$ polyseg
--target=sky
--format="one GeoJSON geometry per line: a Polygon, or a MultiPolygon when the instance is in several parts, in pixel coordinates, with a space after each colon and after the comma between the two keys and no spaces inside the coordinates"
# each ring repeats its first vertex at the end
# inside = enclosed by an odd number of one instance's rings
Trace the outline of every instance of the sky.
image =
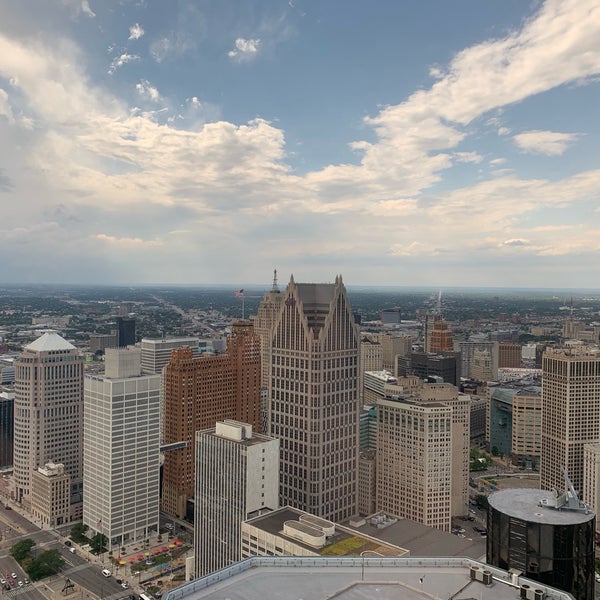
{"type": "Polygon", "coordinates": [[[275,267],[283,280],[326,282],[341,274],[347,285],[600,288],[600,5],[597,0],[470,0],[402,2],[389,0],[0,0],[0,281],[14,283],[149,284],[269,284],[275,267]]]}

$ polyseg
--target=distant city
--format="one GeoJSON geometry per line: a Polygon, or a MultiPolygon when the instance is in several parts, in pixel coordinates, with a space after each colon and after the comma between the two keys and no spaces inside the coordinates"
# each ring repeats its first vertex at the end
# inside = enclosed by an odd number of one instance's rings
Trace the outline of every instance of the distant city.
{"type": "MultiPolygon", "coordinates": [[[[521,589],[521,597],[594,599],[596,542],[600,529],[594,517],[600,506],[600,291],[354,287],[337,275],[328,284],[279,279],[276,270],[266,286],[0,286],[0,481],[2,548],[11,549],[29,535],[33,545],[55,544],[63,557],[60,569],[68,581],[101,598],[105,592],[92,573],[102,574],[114,600],[136,593],[143,600],[155,596],[200,598],[196,583],[218,572],[235,587],[247,568],[274,567],[281,563],[256,562],[261,558],[296,557],[286,568],[306,569],[301,556],[327,561],[337,556],[361,582],[369,572],[383,581],[393,572],[418,598],[445,593],[442,570],[449,569],[471,586],[470,597],[501,598],[499,589],[521,589]],[[427,575],[417,576],[415,557],[428,561],[427,575]]],[[[13,558],[0,558],[6,592],[22,589],[34,598],[45,597],[37,576],[12,578],[13,558]]],[[[28,575],[33,555],[18,564],[28,575]]]]}

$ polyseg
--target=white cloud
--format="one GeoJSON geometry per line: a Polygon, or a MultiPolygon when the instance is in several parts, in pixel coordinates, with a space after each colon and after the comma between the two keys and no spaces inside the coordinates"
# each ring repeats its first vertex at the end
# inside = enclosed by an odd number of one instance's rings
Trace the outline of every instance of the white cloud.
{"type": "Polygon", "coordinates": [[[147,80],[143,80],[136,84],[136,89],[139,94],[143,97],[153,102],[158,102],[162,99],[156,87],[152,86],[147,80]]]}
{"type": "Polygon", "coordinates": [[[554,132],[550,131],[533,130],[514,135],[512,138],[517,147],[525,152],[535,154],[543,154],[547,156],[560,156],[567,150],[570,145],[580,137],[579,134],[554,132]]]}
{"type": "Polygon", "coordinates": [[[138,24],[140,23],[136,23],[129,28],[129,32],[130,34],[128,39],[131,40],[137,40],[141,38],[144,34],[145,33],[143,28],[138,24]]]}
{"type": "Polygon", "coordinates": [[[261,39],[251,39],[237,38],[235,41],[235,48],[227,53],[229,57],[238,61],[248,61],[253,59],[258,53],[261,43],[261,39]]]}
{"type": "Polygon", "coordinates": [[[496,158],[489,161],[490,166],[498,166],[506,163],[506,158],[505,158],[499,157],[501,158],[496,158]]]}
{"type": "Polygon", "coordinates": [[[0,117],[2,116],[6,118],[9,123],[14,123],[14,118],[12,110],[8,100],[8,94],[4,89],[0,88],[0,117]]]}
{"type": "Polygon", "coordinates": [[[113,74],[117,69],[126,64],[132,62],[140,60],[140,56],[136,55],[129,54],[125,52],[123,53],[112,61],[108,70],[108,74],[113,74]]]}
{"type": "Polygon", "coordinates": [[[454,157],[457,162],[464,163],[469,163],[478,164],[482,162],[483,158],[479,153],[475,152],[455,152],[454,157]]]}
{"type": "Polygon", "coordinates": [[[505,127],[499,127],[497,133],[499,134],[497,135],[503,136],[507,135],[511,133],[511,131],[509,128],[505,127]]]}
{"type": "Polygon", "coordinates": [[[82,13],[91,18],[97,17],[96,15],[90,7],[89,0],[62,0],[63,4],[69,8],[77,15],[82,13]]]}
{"type": "Polygon", "coordinates": [[[118,237],[105,234],[95,234],[93,238],[104,243],[115,246],[131,249],[146,247],[161,246],[162,242],[158,240],[145,240],[140,238],[124,237],[118,237]]]}

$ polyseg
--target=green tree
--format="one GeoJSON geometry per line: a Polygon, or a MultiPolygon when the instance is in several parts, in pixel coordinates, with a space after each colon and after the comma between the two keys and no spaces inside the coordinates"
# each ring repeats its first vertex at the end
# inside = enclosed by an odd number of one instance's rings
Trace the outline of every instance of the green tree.
{"type": "Polygon", "coordinates": [[[55,549],[43,552],[40,556],[35,558],[29,563],[25,569],[31,580],[36,581],[45,577],[57,574],[61,569],[65,561],[60,554],[58,550],[55,549]]]}
{"type": "Polygon", "coordinates": [[[77,543],[81,543],[87,541],[86,533],[88,530],[88,526],[81,523],[77,523],[71,528],[70,538],[77,543]]]}
{"type": "Polygon", "coordinates": [[[31,539],[26,539],[19,542],[12,547],[10,552],[13,557],[17,562],[21,562],[28,556],[30,551],[35,545],[35,541],[31,539]]]}
{"type": "Polygon", "coordinates": [[[475,497],[475,502],[477,507],[481,509],[487,509],[488,505],[488,500],[486,495],[482,494],[477,494],[475,497]]]}
{"type": "Polygon", "coordinates": [[[491,452],[493,456],[497,456],[499,455],[499,451],[497,447],[498,446],[493,446],[491,450],[491,452]]]}
{"type": "Polygon", "coordinates": [[[98,533],[92,537],[89,542],[93,552],[97,554],[102,553],[106,551],[106,546],[108,539],[104,534],[98,533]]]}

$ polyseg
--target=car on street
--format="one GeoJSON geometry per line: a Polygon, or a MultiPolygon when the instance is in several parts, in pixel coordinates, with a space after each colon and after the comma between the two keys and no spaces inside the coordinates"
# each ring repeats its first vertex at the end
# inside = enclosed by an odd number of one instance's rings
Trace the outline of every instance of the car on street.
{"type": "Polygon", "coordinates": [[[0,579],[0,584],[3,585],[6,583],[6,580],[3,578],[0,579]]]}
{"type": "Polygon", "coordinates": [[[123,589],[128,589],[128,585],[127,582],[123,582],[122,581],[121,586],[123,589]]]}
{"type": "Polygon", "coordinates": [[[19,580],[18,582],[18,586],[21,587],[23,587],[24,583],[23,585],[23,581],[19,580]]]}
{"type": "Polygon", "coordinates": [[[72,545],[70,540],[67,540],[63,543],[65,543],[65,546],[70,547],[72,546],[70,545],[72,545]]]}
{"type": "Polygon", "coordinates": [[[9,579],[8,582],[10,586],[14,586],[15,582],[13,579],[9,579]]]}
{"type": "Polygon", "coordinates": [[[13,572],[12,574],[11,572],[11,576],[14,580],[15,579],[17,578],[17,574],[13,572]]]}

